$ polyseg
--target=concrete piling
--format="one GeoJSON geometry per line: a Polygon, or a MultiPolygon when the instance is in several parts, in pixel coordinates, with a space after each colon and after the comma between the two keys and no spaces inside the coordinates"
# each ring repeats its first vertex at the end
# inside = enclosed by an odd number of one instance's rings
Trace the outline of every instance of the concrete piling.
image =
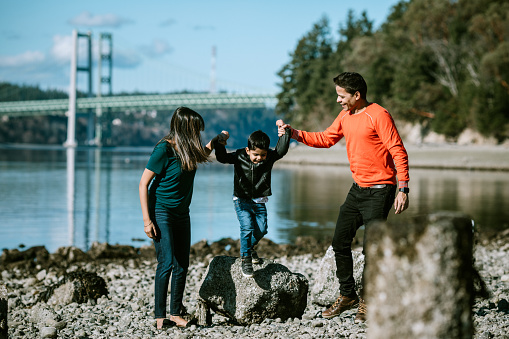
{"type": "Polygon", "coordinates": [[[471,219],[462,213],[452,212],[438,212],[423,217],[408,225],[395,227],[385,222],[378,222],[368,226],[365,277],[365,297],[368,308],[368,338],[473,338],[472,307],[474,299],[472,258],[473,254],[473,236],[471,219]]]}

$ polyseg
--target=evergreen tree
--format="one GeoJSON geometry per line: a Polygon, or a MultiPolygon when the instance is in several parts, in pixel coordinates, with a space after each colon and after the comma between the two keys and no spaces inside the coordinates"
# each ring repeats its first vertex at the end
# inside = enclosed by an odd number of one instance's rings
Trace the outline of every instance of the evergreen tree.
{"type": "Polygon", "coordinates": [[[280,86],[282,90],[277,96],[279,100],[275,111],[287,120],[299,125],[317,129],[322,127],[324,121],[331,110],[334,102],[331,96],[333,73],[329,69],[329,65],[332,55],[332,44],[328,19],[324,17],[314,25],[310,32],[300,39],[289,63],[284,66],[278,74],[282,80],[280,86]]]}

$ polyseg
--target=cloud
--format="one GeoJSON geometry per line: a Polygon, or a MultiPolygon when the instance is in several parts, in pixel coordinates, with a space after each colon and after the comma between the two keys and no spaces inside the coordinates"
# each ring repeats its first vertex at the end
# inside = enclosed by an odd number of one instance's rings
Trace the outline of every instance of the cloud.
{"type": "Polygon", "coordinates": [[[54,86],[65,86],[69,81],[65,73],[68,69],[67,67],[63,68],[62,64],[57,64],[42,52],[38,51],[27,51],[21,54],[9,56],[0,56],[0,80],[8,82],[22,84],[51,84],[54,86]]]}
{"type": "Polygon", "coordinates": [[[45,59],[45,54],[39,51],[27,51],[21,54],[12,56],[0,56],[0,67],[8,67],[19,68],[41,64],[45,59]]]}
{"type": "Polygon", "coordinates": [[[176,24],[176,20],[171,18],[166,20],[162,22],[161,22],[159,26],[164,27],[172,26],[172,25],[176,24]]]}
{"type": "MultiPolygon", "coordinates": [[[[72,36],[68,35],[68,36],[55,35],[53,38],[53,43],[52,47],[50,51],[50,55],[60,64],[65,63],[69,63],[72,55],[72,51],[73,45],[72,36]]],[[[80,52],[85,53],[84,45],[83,47],[77,51],[81,54],[80,52]]],[[[81,40],[83,39],[78,39],[81,40]]]]}
{"type": "Polygon", "coordinates": [[[144,45],[140,46],[141,49],[144,54],[152,58],[154,58],[159,57],[172,52],[173,50],[170,45],[166,41],[162,40],[156,40],[158,39],[151,41],[153,42],[149,45],[144,45]]]}
{"type": "Polygon", "coordinates": [[[93,27],[112,27],[116,28],[121,26],[125,24],[133,23],[133,21],[129,19],[122,18],[114,14],[94,15],[87,11],[85,11],[80,14],[74,18],[68,21],[71,25],[93,27]]]}

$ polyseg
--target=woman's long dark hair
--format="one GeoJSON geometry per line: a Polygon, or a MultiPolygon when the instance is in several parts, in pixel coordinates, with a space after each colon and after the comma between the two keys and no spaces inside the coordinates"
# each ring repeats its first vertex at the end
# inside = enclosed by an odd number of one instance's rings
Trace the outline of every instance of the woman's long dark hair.
{"type": "Polygon", "coordinates": [[[172,116],[169,134],[162,139],[165,140],[171,145],[178,154],[183,170],[190,171],[196,169],[198,164],[209,161],[208,155],[203,146],[200,132],[204,130],[205,126],[203,118],[196,112],[191,109],[182,106],[177,108],[172,116]]]}

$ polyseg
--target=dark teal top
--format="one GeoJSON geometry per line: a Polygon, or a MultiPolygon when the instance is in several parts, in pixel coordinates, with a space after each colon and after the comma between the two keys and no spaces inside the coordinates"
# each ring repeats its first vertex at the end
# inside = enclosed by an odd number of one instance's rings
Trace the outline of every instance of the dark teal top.
{"type": "Polygon", "coordinates": [[[150,206],[170,208],[177,214],[188,213],[193,191],[193,186],[196,170],[188,171],[183,171],[181,167],[181,163],[174,149],[165,141],[156,145],[151,155],[146,168],[156,174],[149,188],[149,202],[150,206]]]}

